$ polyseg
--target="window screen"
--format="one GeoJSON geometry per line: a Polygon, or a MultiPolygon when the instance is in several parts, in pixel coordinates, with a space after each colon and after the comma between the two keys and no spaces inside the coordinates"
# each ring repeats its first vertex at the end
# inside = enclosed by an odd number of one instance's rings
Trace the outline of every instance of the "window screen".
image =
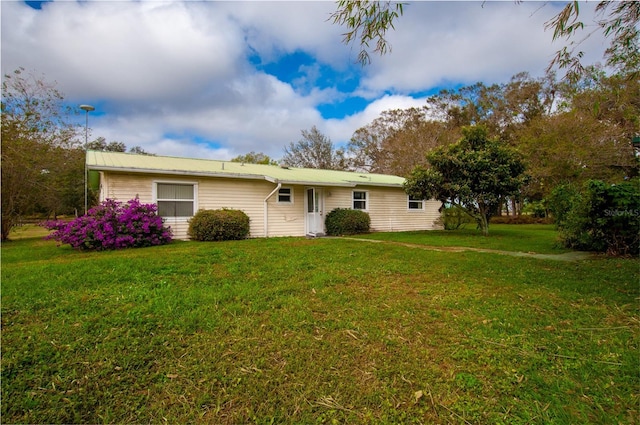
{"type": "Polygon", "coordinates": [[[280,188],[278,194],[278,203],[292,203],[292,189],[290,188],[280,188]]]}
{"type": "Polygon", "coordinates": [[[417,210],[421,210],[424,208],[423,205],[423,200],[421,199],[416,198],[412,196],[408,196],[408,209],[417,210]]]}
{"type": "Polygon", "coordinates": [[[157,183],[157,194],[158,214],[163,217],[190,217],[194,215],[194,185],[190,184],[181,184],[157,183]]]}
{"type": "Polygon", "coordinates": [[[367,192],[363,191],[354,191],[353,194],[353,209],[366,210],[367,208],[367,192]]]}

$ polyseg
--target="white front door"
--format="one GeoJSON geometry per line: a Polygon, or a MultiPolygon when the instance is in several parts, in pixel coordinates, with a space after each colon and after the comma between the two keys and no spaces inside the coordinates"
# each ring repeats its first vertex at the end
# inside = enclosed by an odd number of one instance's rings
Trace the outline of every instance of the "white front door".
{"type": "Polygon", "coordinates": [[[324,234],[323,207],[323,194],[322,189],[314,188],[308,188],[306,191],[306,233],[315,236],[324,234]]]}

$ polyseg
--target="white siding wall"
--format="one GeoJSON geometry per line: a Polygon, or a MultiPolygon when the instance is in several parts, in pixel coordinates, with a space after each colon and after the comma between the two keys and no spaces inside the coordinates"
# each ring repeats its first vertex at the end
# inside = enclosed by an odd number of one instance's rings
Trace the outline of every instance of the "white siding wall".
{"type": "MultiPolygon", "coordinates": [[[[268,236],[305,236],[305,213],[306,209],[305,198],[305,189],[301,186],[294,186],[284,185],[281,187],[292,188],[292,204],[278,203],[278,194],[277,192],[268,200],[268,236]]],[[[266,195],[261,198],[266,198],[266,195]]]]}
{"type": "MultiPolygon", "coordinates": [[[[153,190],[155,182],[197,183],[196,209],[212,209],[229,208],[243,210],[250,218],[250,237],[264,237],[264,200],[278,185],[262,180],[184,177],[165,175],[143,175],[105,172],[102,176],[101,185],[101,200],[108,198],[126,201],[138,196],[142,203],[154,203],[153,190]]],[[[268,199],[268,236],[304,236],[304,189],[296,186],[292,204],[277,204],[277,192],[268,199]]],[[[171,227],[176,239],[187,239],[188,219],[181,218],[165,219],[165,223],[171,227]]]]}
{"type": "MultiPolygon", "coordinates": [[[[264,219],[265,215],[264,200],[278,185],[262,180],[212,178],[182,177],[169,175],[145,175],[105,172],[101,176],[101,200],[108,198],[124,201],[137,197],[144,203],[154,203],[154,183],[159,182],[181,182],[197,184],[197,192],[196,209],[211,209],[230,208],[242,210],[250,217],[250,237],[265,237],[264,219]]],[[[372,231],[394,231],[427,230],[436,228],[435,221],[439,216],[438,209],[440,205],[437,201],[426,201],[424,210],[408,210],[406,193],[400,188],[362,187],[354,188],[324,187],[324,216],[335,208],[352,208],[352,191],[363,190],[368,192],[367,202],[372,231]]],[[[268,224],[268,236],[303,236],[305,232],[306,202],[305,196],[306,186],[284,186],[293,188],[293,202],[289,204],[285,203],[278,203],[278,192],[274,193],[267,202],[268,224]]],[[[166,225],[170,225],[176,239],[187,239],[188,218],[166,219],[166,225]]]]}
{"type": "Polygon", "coordinates": [[[250,236],[255,237],[263,236],[263,226],[264,222],[263,207],[263,200],[275,186],[265,181],[234,179],[201,179],[198,192],[198,209],[209,209],[207,210],[226,208],[241,210],[250,217],[250,236]]]}
{"type": "Polygon", "coordinates": [[[103,172],[101,183],[102,191],[104,195],[101,200],[108,199],[115,199],[121,201],[127,201],[138,196],[141,202],[145,203],[149,203],[153,202],[152,195],[152,182],[153,178],[148,176],[141,176],[133,174],[120,174],[103,172]]]}
{"type": "Polygon", "coordinates": [[[352,191],[367,191],[367,211],[371,219],[371,231],[397,231],[430,230],[440,228],[434,223],[440,216],[438,210],[440,206],[439,202],[432,200],[425,202],[424,210],[409,210],[407,196],[403,189],[396,188],[368,187],[361,186],[354,188],[325,188],[326,213],[336,208],[352,208],[352,191]]]}
{"type": "Polygon", "coordinates": [[[325,202],[324,209],[324,213],[325,217],[331,211],[336,208],[345,208],[352,209],[352,189],[350,188],[328,187],[324,189],[324,198],[325,202]]]}

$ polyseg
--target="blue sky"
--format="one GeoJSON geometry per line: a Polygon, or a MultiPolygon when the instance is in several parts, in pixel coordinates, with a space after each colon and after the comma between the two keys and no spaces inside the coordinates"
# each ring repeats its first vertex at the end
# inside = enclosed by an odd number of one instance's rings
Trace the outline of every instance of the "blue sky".
{"type": "MultiPolygon", "coordinates": [[[[4,75],[21,66],[56,83],[70,105],[91,104],[97,109],[89,115],[90,138],[103,137],[158,154],[205,158],[227,159],[252,151],[263,152],[278,160],[283,154],[283,147],[300,139],[300,132],[315,126],[337,145],[345,145],[356,130],[374,120],[384,110],[424,105],[426,97],[442,89],[480,82],[488,84],[505,82],[517,72],[526,71],[535,77],[541,76],[559,45],[552,44],[552,32],[544,30],[544,23],[556,14],[565,3],[517,2],[410,2],[388,38],[393,51],[384,57],[374,56],[372,64],[363,67],[355,63],[359,48],[341,43],[344,28],[332,24],[329,17],[336,7],[334,2],[288,1],[221,2],[213,1],[87,1],[60,0],[49,2],[1,1],[2,71],[4,75]]],[[[587,64],[601,60],[604,41],[594,35],[583,42],[587,64]]],[[[591,2],[581,7],[582,16],[588,20],[595,5],[591,2]]],[[[78,122],[84,124],[84,113],[77,114],[78,122]]]]}

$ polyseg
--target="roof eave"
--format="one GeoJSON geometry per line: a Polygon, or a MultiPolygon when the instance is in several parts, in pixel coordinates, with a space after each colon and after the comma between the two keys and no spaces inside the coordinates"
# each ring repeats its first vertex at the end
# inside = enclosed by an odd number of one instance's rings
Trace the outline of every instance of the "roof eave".
{"type": "Polygon", "coordinates": [[[280,179],[275,179],[274,183],[280,183],[284,185],[298,185],[311,186],[334,187],[347,187],[370,186],[380,187],[401,188],[402,184],[389,183],[361,182],[352,182],[348,181],[340,182],[311,181],[290,180],[280,179]]]}
{"type": "Polygon", "coordinates": [[[112,171],[124,173],[158,174],[178,175],[187,176],[214,177],[243,179],[264,180],[274,183],[278,180],[264,175],[229,173],[223,173],[204,171],[201,172],[195,171],[156,169],[130,168],[122,167],[114,167],[98,165],[93,165],[87,164],[87,170],[104,171],[112,171]]]}
{"type": "Polygon", "coordinates": [[[352,183],[348,182],[333,182],[311,181],[289,180],[280,179],[276,179],[277,183],[281,183],[284,185],[297,185],[312,186],[335,187],[355,187],[356,185],[352,183]]]}

